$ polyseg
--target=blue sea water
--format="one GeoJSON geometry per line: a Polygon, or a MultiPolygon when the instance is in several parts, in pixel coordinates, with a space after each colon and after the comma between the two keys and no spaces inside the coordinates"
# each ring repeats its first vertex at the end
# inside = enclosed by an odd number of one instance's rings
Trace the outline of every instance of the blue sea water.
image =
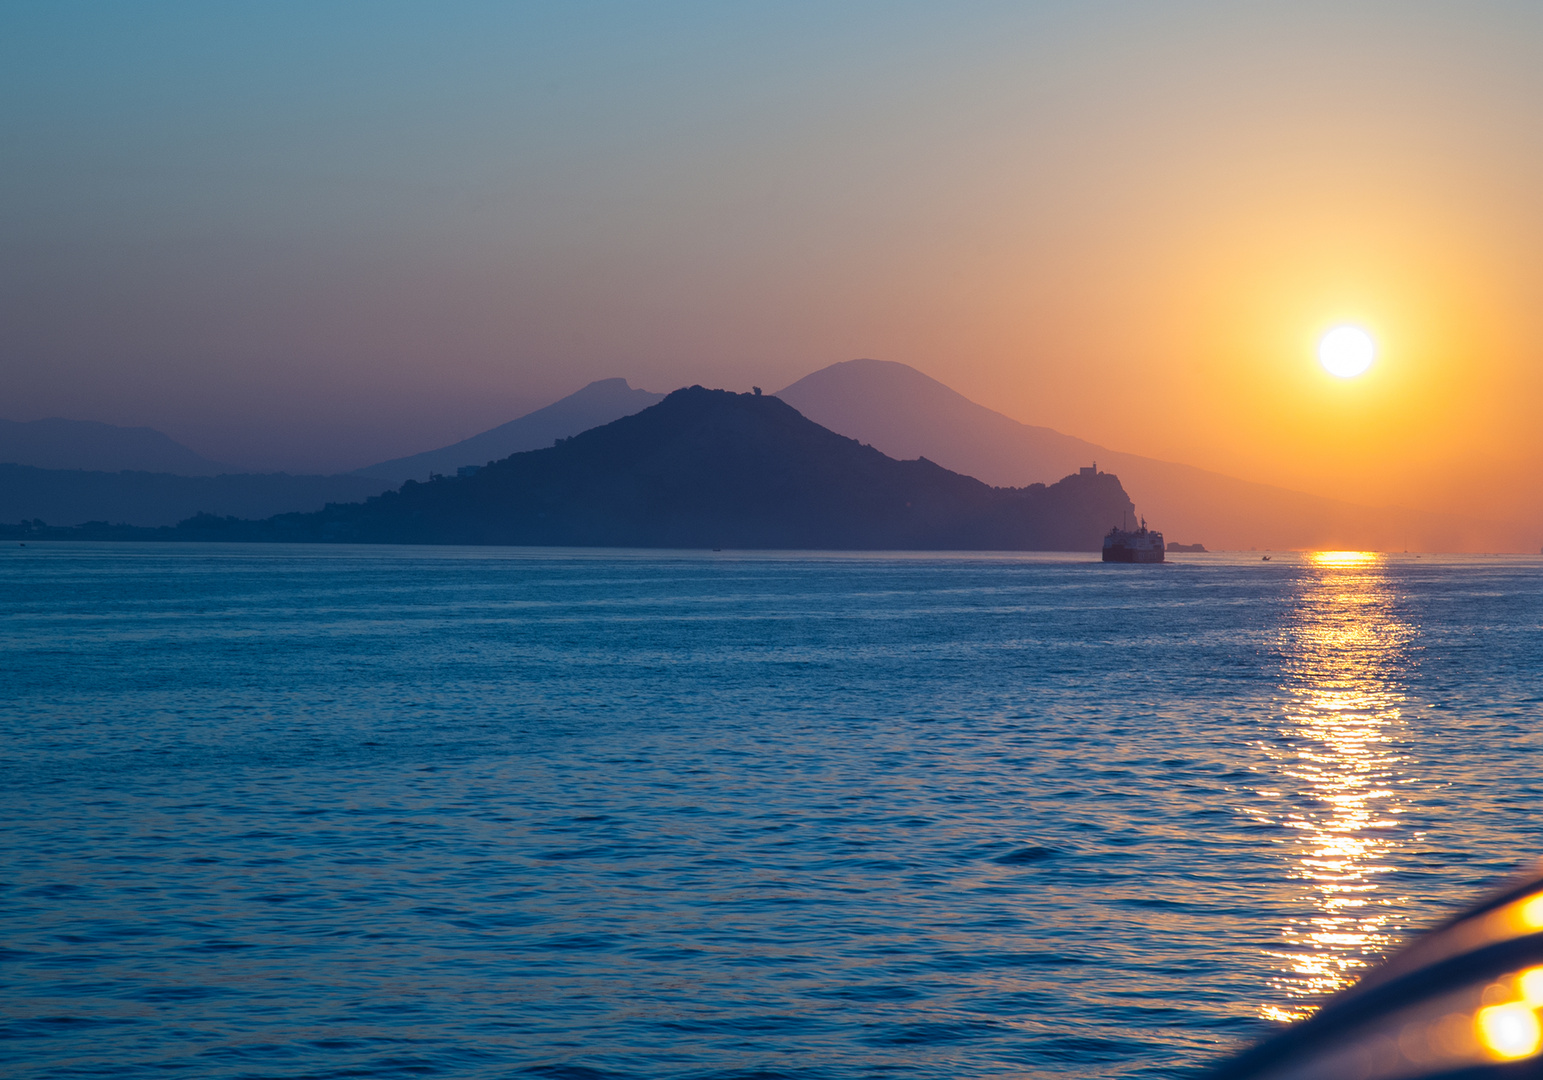
{"type": "Polygon", "coordinates": [[[7,1076],[741,1078],[1177,1076],[1305,1012],[1411,933],[1543,853],[1543,562],[1537,559],[1335,555],[1184,556],[1164,567],[1105,567],[1084,556],[911,556],[252,546],[32,544],[0,555],[0,1072],[7,1076]]]}

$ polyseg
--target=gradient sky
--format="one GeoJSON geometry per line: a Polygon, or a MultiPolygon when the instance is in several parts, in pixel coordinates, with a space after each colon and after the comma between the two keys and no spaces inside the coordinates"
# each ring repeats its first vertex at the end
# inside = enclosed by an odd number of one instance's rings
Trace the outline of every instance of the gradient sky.
{"type": "Polygon", "coordinates": [[[1543,3],[1285,3],[741,4],[7,3],[0,10],[0,417],[62,416],[156,426],[210,456],[250,467],[333,470],[430,448],[496,424],[601,377],[621,375],[646,388],[782,386],[818,367],[863,355],[906,362],[1008,415],[1123,449],[1355,500],[1521,517],[1543,474],[1536,415],[1543,389],[1543,3]],[[1370,375],[1340,383],[1315,365],[1315,337],[1343,320],[1367,325],[1383,349],[1370,375]]]}

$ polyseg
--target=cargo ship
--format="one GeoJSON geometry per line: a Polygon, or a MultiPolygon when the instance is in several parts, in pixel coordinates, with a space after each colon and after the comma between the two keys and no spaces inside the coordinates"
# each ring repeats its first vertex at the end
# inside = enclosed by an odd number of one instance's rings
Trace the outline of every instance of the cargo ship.
{"type": "Polygon", "coordinates": [[[1133,563],[1164,563],[1165,544],[1162,532],[1148,529],[1143,518],[1137,530],[1112,529],[1104,538],[1102,552],[1102,562],[1133,563]]]}

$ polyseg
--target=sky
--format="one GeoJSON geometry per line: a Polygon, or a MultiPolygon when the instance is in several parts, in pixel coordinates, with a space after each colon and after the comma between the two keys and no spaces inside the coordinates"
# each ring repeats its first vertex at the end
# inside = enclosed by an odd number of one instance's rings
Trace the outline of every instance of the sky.
{"type": "Polygon", "coordinates": [[[251,468],[338,471],[456,441],[611,375],[658,392],[689,384],[775,389],[827,364],[865,356],[907,363],[1007,415],[1123,450],[1352,500],[1511,518],[1527,513],[1543,472],[1536,417],[1543,376],[1543,4],[1511,3],[903,3],[81,3],[8,1],[0,17],[0,417],[60,416],[157,427],[211,457],[251,468]],[[1316,338],[1346,321],[1366,327],[1380,351],[1367,375],[1340,381],[1316,364],[1316,338]]]}

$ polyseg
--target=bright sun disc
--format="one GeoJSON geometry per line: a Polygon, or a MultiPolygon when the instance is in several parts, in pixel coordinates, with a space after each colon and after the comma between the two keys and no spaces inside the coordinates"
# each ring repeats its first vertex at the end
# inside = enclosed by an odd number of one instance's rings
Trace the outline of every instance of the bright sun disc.
{"type": "Polygon", "coordinates": [[[1320,341],[1318,351],[1320,362],[1327,371],[1340,378],[1350,378],[1361,374],[1366,371],[1373,361],[1376,351],[1375,344],[1367,332],[1355,326],[1339,326],[1327,332],[1320,341]]]}

